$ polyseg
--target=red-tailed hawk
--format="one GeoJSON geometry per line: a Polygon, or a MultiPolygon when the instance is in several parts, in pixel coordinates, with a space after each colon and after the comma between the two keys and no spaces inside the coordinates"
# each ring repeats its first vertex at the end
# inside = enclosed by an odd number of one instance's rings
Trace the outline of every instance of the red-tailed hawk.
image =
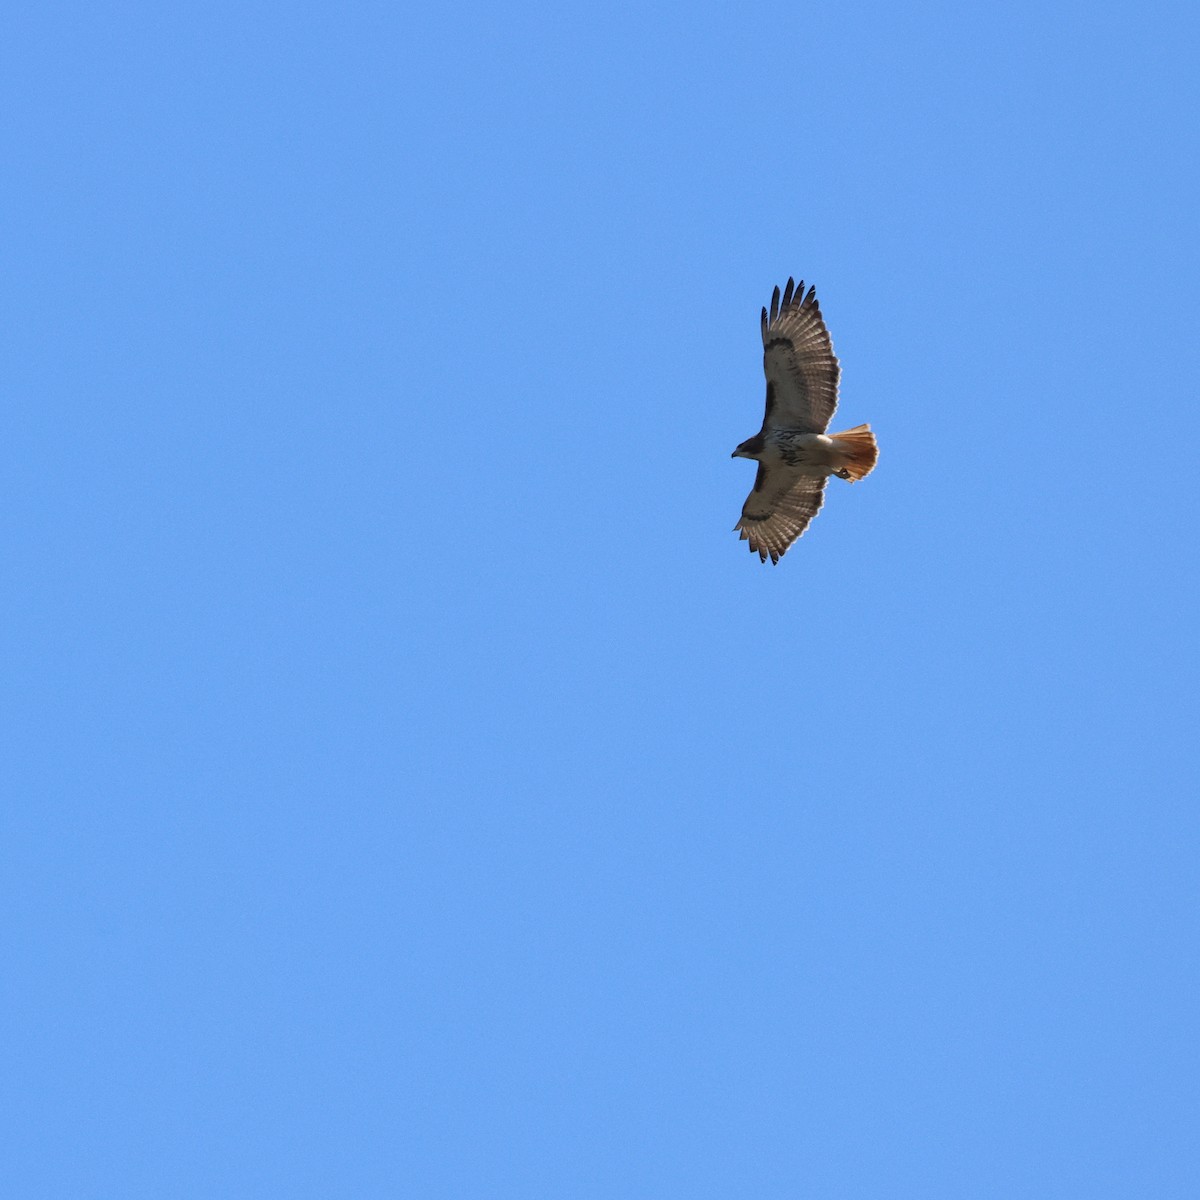
{"type": "Polygon", "coordinates": [[[764,563],[769,556],[774,564],[803,532],[821,507],[826,480],[831,474],[851,482],[864,478],[875,466],[878,446],[868,424],[830,435],[825,433],[837,405],[840,368],[812,286],[805,295],[803,280],[797,289],[790,277],[781,297],[779,287],[774,288],[770,310],[763,308],[761,320],[766,381],[766,411],[760,432],[737,447],[732,456],[755,459],[759,464],[756,479],[735,529],[764,563]]]}

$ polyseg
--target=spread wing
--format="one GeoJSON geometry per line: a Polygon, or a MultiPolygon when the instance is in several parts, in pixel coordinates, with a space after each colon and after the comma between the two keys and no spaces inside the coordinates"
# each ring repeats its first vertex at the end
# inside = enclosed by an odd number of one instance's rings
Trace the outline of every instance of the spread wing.
{"type": "Polygon", "coordinates": [[[781,466],[769,468],[760,462],[754,488],[744,504],[741,518],[735,528],[742,540],[748,540],[751,551],[759,554],[761,562],[769,556],[775,564],[792,543],[801,536],[822,505],[827,476],[794,473],[781,466]]]}
{"type": "Polygon", "coordinates": [[[779,287],[774,290],[770,311],[763,309],[761,318],[767,391],[764,429],[779,428],[821,433],[825,431],[836,408],[840,369],[813,287],[805,296],[803,280],[796,289],[790,277],[781,299],[779,287]]]}

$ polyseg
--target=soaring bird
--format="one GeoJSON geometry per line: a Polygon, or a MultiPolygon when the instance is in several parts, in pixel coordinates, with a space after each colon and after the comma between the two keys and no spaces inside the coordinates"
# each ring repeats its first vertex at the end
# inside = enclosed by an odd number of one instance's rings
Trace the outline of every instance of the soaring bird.
{"type": "Polygon", "coordinates": [[[825,433],[837,405],[840,368],[812,286],[805,295],[803,280],[797,288],[790,277],[782,293],[775,287],[769,312],[764,306],[761,318],[767,402],[761,431],[738,446],[732,455],[758,461],[757,477],[735,529],[764,563],[769,556],[774,564],[801,535],[821,507],[827,478],[832,474],[853,483],[865,477],[876,464],[878,452],[874,435],[866,423],[834,435],[825,433]]]}

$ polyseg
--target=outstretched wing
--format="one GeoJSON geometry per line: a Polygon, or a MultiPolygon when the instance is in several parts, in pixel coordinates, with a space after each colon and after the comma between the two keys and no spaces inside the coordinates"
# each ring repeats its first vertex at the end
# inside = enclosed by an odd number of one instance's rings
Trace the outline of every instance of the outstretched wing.
{"type": "Polygon", "coordinates": [[[812,286],[805,296],[803,280],[796,289],[790,277],[781,299],[779,287],[774,288],[770,311],[763,309],[761,320],[767,388],[764,429],[781,428],[820,433],[825,431],[836,408],[840,368],[812,286]]]}
{"type": "Polygon", "coordinates": [[[780,466],[769,468],[760,462],[754,488],[744,504],[741,518],[735,528],[742,540],[748,540],[751,551],[759,554],[761,562],[769,556],[775,564],[792,543],[800,537],[821,507],[827,477],[823,475],[795,474],[780,466]]]}

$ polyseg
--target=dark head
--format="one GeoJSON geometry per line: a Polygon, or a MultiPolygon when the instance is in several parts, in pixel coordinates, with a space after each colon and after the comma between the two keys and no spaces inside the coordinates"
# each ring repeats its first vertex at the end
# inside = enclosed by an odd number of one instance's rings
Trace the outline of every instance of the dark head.
{"type": "Polygon", "coordinates": [[[759,458],[764,447],[763,435],[759,434],[739,444],[730,457],[741,457],[753,459],[759,458]]]}

